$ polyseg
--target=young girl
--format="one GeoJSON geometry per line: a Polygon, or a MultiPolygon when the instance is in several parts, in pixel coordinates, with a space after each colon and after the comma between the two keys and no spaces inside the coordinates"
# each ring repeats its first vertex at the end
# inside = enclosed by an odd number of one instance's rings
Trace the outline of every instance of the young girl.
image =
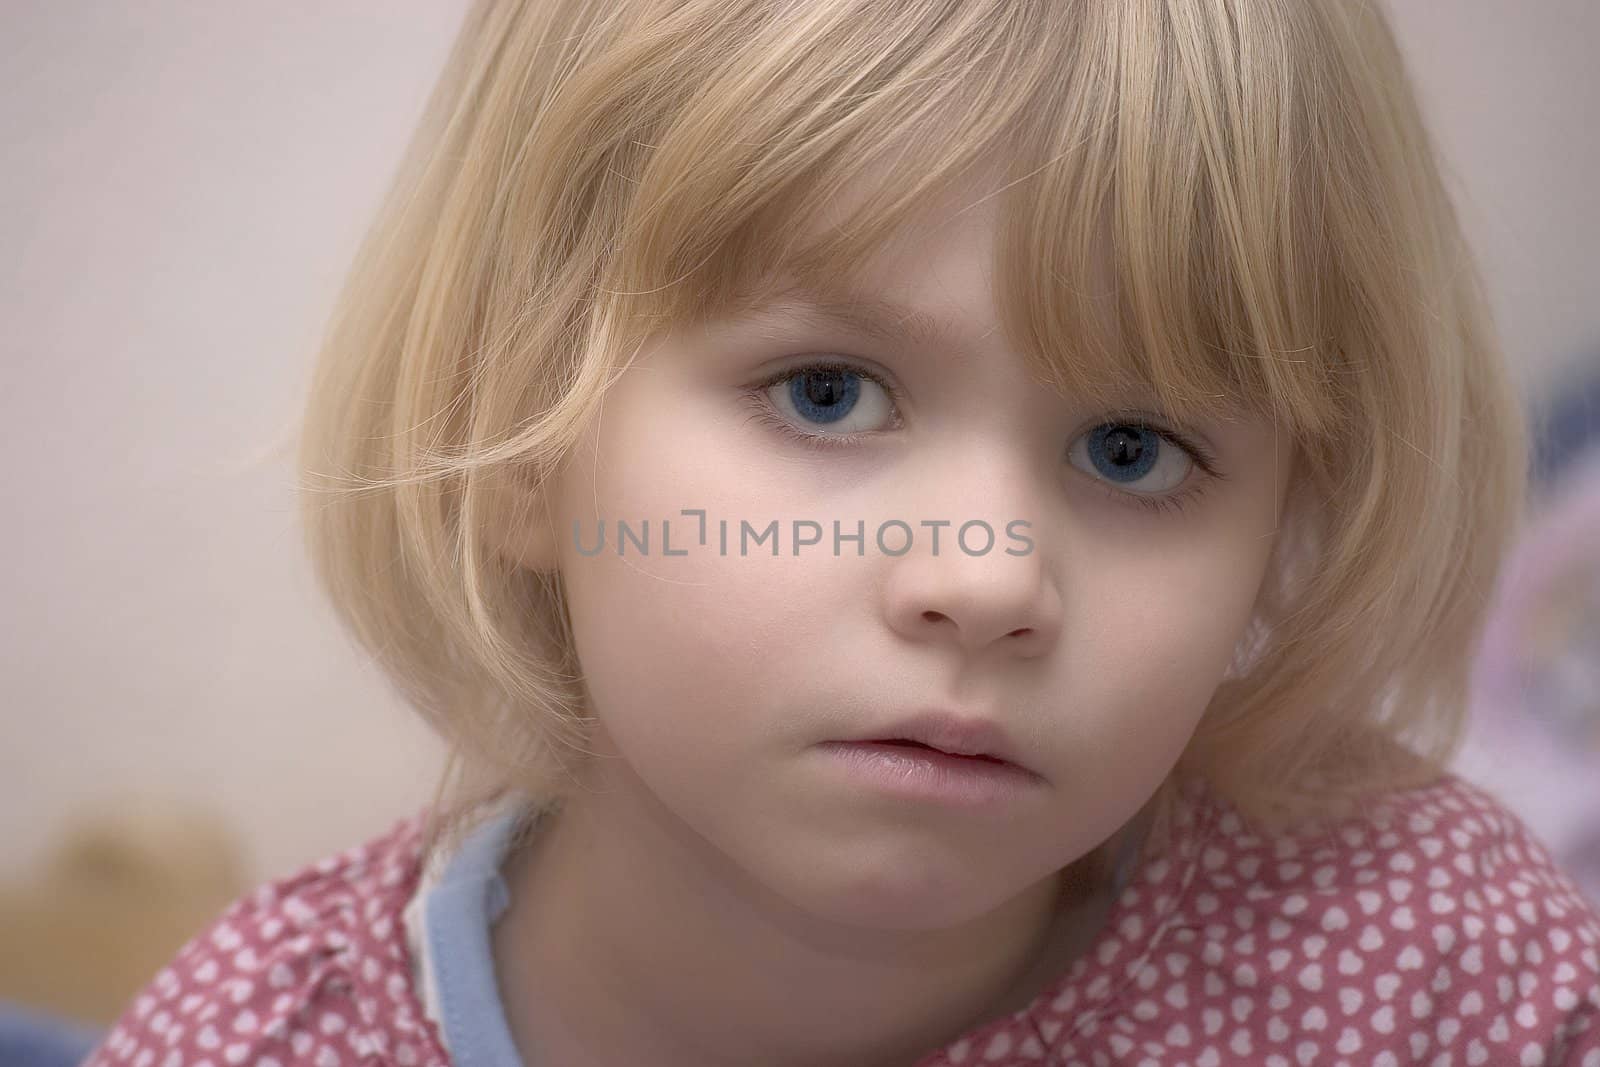
{"type": "Polygon", "coordinates": [[[304,441],[310,548],[334,604],[454,754],[440,797],[378,838],[269,885],[231,907],[154,978],[88,1062],[93,1065],[940,1066],[958,1064],[1600,1064],[1600,919],[1516,816],[1446,769],[1463,726],[1463,678],[1519,505],[1526,448],[1517,404],[1392,36],[1373,5],[1340,2],[916,0],[490,0],[472,10],[396,190],[362,253],[315,378],[304,441]]]}

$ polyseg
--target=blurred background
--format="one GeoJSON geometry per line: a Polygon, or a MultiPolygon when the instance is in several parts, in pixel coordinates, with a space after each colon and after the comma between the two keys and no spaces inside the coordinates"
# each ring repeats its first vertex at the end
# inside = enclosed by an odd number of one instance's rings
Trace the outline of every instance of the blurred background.
{"type": "MultiPolygon", "coordinates": [[[[0,1001],[29,1005],[91,1028],[106,1024],[186,939],[239,892],[374,835],[427,801],[442,759],[436,744],[335,624],[303,562],[293,503],[292,431],[324,318],[465,12],[464,1],[307,3],[146,0],[138,4],[11,2],[0,5],[0,364],[6,372],[0,407],[8,455],[0,486],[10,505],[0,582],[0,1001]]],[[[1458,767],[1521,814],[1600,901],[1600,251],[1600,128],[1592,119],[1600,94],[1591,45],[1600,35],[1600,6],[1587,0],[1394,2],[1388,4],[1490,286],[1500,330],[1541,430],[1534,521],[1511,566],[1480,661],[1472,734],[1458,767]]]]}

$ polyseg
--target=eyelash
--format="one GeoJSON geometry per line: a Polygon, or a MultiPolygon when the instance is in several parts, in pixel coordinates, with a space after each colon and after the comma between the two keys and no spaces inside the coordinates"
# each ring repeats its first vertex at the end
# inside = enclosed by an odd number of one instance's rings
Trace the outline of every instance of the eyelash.
{"type": "MultiPolygon", "coordinates": [[[[898,413],[900,398],[898,391],[880,376],[861,366],[841,360],[822,360],[777,372],[746,390],[743,397],[754,410],[749,420],[770,427],[802,447],[820,453],[851,447],[883,431],[851,434],[810,434],[796,428],[775,410],[766,392],[774,385],[808,373],[823,372],[845,372],[870,380],[883,389],[898,413]]],[[[1098,426],[1124,425],[1151,430],[1184,452],[1207,476],[1208,480],[1168,495],[1139,494],[1118,490],[1109,483],[1098,479],[1089,479],[1116,503],[1131,503],[1153,512],[1181,512],[1194,499],[1203,493],[1210,480],[1225,481],[1228,477],[1217,469],[1215,456],[1200,443],[1184,433],[1153,422],[1143,414],[1107,412],[1098,426]]]]}

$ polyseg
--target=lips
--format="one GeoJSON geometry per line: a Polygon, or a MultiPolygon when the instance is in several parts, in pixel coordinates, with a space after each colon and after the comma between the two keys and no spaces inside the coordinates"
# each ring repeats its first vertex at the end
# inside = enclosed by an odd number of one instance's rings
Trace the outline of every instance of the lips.
{"type": "Polygon", "coordinates": [[[817,746],[830,775],[844,774],[853,788],[834,793],[852,803],[863,794],[892,801],[961,808],[997,818],[1032,796],[1045,782],[1039,775],[1012,763],[984,756],[952,755],[927,745],[862,740],[849,742],[827,742],[817,746]]]}
{"type": "Polygon", "coordinates": [[[1018,750],[1003,728],[994,720],[960,715],[943,709],[923,709],[882,726],[876,727],[850,739],[854,742],[912,746],[930,749],[949,755],[1007,763],[1026,770],[1021,761],[1018,750]]]}
{"type": "Polygon", "coordinates": [[[977,755],[968,755],[950,752],[919,742],[900,739],[872,739],[870,743],[926,750],[952,756],[959,758],[993,762],[1002,764],[1010,762],[994,756],[981,754],[977,755]]]}

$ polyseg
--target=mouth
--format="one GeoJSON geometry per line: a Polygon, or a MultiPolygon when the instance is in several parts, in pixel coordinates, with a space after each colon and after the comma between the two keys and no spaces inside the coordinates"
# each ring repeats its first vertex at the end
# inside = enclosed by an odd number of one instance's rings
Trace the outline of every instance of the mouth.
{"type": "Polygon", "coordinates": [[[845,741],[851,744],[879,745],[911,751],[922,750],[961,760],[1005,765],[1033,773],[1019,758],[1020,749],[996,718],[961,714],[940,708],[930,708],[912,712],[901,718],[880,724],[845,741]]]}
{"type": "Polygon", "coordinates": [[[968,754],[948,751],[934,746],[913,740],[896,738],[897,739],[869,739],[853,743],[900,747],[928,751],[958,759],[979,761],[1011,766],[1009,761],[986,754],[968,754]]]}
{"type": "Polygon", "coordinates": [[[1002,814],[1027,799],[1044,784],[1042,777],[994,755],[953,753],[923,742],[893,737],[824,743],[818,747],[838,772],[874,793],[913,802],[960,807],[1002,814]]]}

